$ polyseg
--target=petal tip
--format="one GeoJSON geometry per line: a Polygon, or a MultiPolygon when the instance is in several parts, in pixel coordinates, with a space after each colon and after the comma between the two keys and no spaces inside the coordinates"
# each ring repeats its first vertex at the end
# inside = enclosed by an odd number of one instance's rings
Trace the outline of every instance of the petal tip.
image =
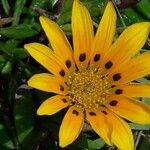
{"type": "Polygon", "coordinates": [[[43,16],[40,16],[39,19],[41,21],[42,21],[47,17],[43,16]]]}
{"type": "Polygon", "coordinates": [[[37,113],[37,115],[41,116],[42,115],[46,115],[43,113],[43,109],[40,108],[42,107],[39,107],[36,113],[37,113]]]}
{"type": "Polygon", "coordinates": [[[25,44],[24,47],[27,51],[29,49],[27,48],[31,45],[29,44],[25,44]]]}
{"type": "Polygon", "coordinates": [[[66,147],[68,144],[66,144],[64,140],[62,142],[61,139],[59,142],[59,146],[62,148],[66,147]]]}

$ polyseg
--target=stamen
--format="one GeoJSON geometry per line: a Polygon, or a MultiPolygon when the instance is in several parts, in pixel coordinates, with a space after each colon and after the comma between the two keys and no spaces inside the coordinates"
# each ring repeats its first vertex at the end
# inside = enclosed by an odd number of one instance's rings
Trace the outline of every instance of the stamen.
{"type": "Polygon", "coordinates": [[[98,109],[102,104],[106,104],[109,100],[109,97],[112,92],[111,85],[111,84],[108,79],[108,77],[103,76],[100,69],[90,68],[83,68],[78,71],[72,74],[74,75],[70,76],[67,82],[68,87],[69,99],[71,101],[78,107],[76,108],[85,109],[90,109],[90,108],[94,109],[98,109]]]}

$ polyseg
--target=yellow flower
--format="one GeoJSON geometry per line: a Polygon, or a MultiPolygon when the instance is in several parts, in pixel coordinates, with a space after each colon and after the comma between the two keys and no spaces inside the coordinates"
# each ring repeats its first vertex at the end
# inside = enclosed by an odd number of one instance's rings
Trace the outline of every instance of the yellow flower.
{"type": "Polygon", "coordinates": [[[25,47],[32,57],[47,69],[51,74],[47,73],[43,73],[35,75],[28,81],[28,85],[32,87],[43,91],[56,93],[57,95],[45,100],[41,105],[37,111],[37,115],[52,115],[64,108],[68,107],[68,110],[64,118],[60,127],[59,138],[59,146],[64,147],[73,142],[77,138],[83,127],[84,121],[85,119],[90,124],[93,129],[108,145],[115,145],[122,150],[133,150],[134,148],[133,136],[131,130],[126,122],[122,118],[141,124],[150,124],[150,107],[135,98],[142,97],[150,97],[150,85],[137,83],[133,81],[150,73],[150,52],[146,52],[140,55],[136,55],[145,43],[149,33],[150,27],[150,23],[147,22],[137,23],[126,28],[117,40],[112,44],[116,28],[116,13],[112,3],[108,2],[95,36],[94,36],[92,20],[88,11],[84,5],[78,0],[74,0],[72,11],[72,19],[73,51],[65,35],[56,23],[45,17],[41,16],[40,21],[51,45],[52,49],[44,45],[37,43],[26,44],[25,47]]]}

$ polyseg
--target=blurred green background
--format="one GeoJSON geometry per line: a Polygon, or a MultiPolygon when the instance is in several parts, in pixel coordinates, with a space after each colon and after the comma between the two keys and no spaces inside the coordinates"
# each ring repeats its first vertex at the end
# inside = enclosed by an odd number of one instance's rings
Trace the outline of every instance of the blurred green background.
{"type": "MultiPolygon", "coordinates": [[[[41,66],[32,59],[23,47],[25,43],[36,42],[48,44],[46,37],[39,23],[39,16],[42,15],[46,16],[57,22],[65,32],[69,40],[71,41],[71,27],[70,22],[72,3],[73,0],[0,0],[0,150],[62,150],[58,145],[58,133],[61,121],[66,110],[64,110],[52,116],[44,116],[40,117],[36,115],[36,111],[40,104],[47,98],[52,95],[27,87],[26,82],[33,74],[46,71],[41,66]]],[[[118,12],[117,29],[117,33],[120,34],[125,27],[136,22],[146,21],[150,21],[150,0],[113,0],[114,3],[118,12]]],[[[91,130],[86,123],[84,130],[77,140],[72,144],[63,150],[116,150],[116,147],[109,147],[91,130]]],[[[150,150],[150,125],[143,126],[131,123],[129,123],[134,133],[136,149],[139,150],[150,150]]],[[[107,0],[81,0],[89,10],[96,28],[103,13],[107,0]]],[[[142,51],[150,50],[150,39],[148,39],[142,51]]],[[[150,82],[148,77],[138,80],[138,82],[150,82]]]]}

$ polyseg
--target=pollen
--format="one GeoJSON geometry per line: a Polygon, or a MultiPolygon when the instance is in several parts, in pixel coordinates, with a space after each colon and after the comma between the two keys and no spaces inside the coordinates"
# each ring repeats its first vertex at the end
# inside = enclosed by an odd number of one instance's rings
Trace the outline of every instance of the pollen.
{"type": "Polygon", "coordinates": [[[109,101],[109,97],[112,92],[111,89],[111,84],[108,79],[107,77],[103,76],[100,69],[99,70],[91,68],[89,69],[88,69],[83,68],[78,71],[74,72],[69,78],[68,83],[69,96],[69,100],[73,102],[71,103],[74,104],[79,108],[86,109],[94,108],[96,109],[98,108],[109,101]]]}

